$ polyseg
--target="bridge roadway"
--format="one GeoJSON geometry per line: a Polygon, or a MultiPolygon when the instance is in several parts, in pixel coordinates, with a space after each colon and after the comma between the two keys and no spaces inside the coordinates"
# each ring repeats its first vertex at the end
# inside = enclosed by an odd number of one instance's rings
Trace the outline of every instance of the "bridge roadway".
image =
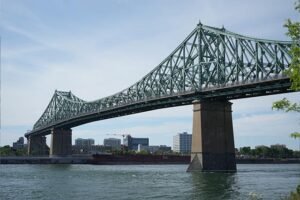
{"type": "Polygon", "coordinates": [[[289,53],[292,43],[288,42],[252,38],[233,33],[223,28],[216,28],[199,24],[188,36],[170,55],[148,74],[135,84],[116,94],[91,102],[87,102],[77,97],[70,92],[56,91],[46,109],[31,131],[25,134],[29,141],[29,154],[42,154],[43,136],[52,134],[50,153],[53,156],[62,156],[70,154],[71,128],[95,121],[158,109],[184,105],[194,104],[192,159],[189,171],[198,170],[236,170],[235,165],[231,105],[228,100],[289,92],[290,82],[288,77],[284,74],[284,70],[288,68],[291,58],[289,53]]]}
{"type": "Polygon", "coordinates": [[[193,101],[198,99],[221,100],[229,100],[252,97],[269,95],[282,93],[291,92],[290,87],[291,83],[288,77],[282,75],[282,77],[269,80],[251,83],[235,84],[230,86],[205,89],[204,91],[199,91],[179,93],[158,98],[148,98],[142,101],[137,101],[132,103],[110,107],[99,111],[78,115],[69,119],[57,121],[45,127],[34,130],[25,134],[26,138],[32,135],[38,135],[42,136],[50,134],[53,128],[59,128],[66,129],[71,128],[92,122],[112,118],[124,116],[143,112],[165,108],[187,105],[191,105],[193,101]]]}

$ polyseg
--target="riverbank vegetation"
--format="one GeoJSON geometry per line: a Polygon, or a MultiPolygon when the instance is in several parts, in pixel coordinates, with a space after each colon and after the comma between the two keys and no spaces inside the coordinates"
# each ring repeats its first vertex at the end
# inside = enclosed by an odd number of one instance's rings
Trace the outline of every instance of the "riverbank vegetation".
{"type": "Polygon", "coordinates": [[[237,157],[244,158],[273,158],[277,159],[296,158],[300,158],[300,151],[294,151],[284,146],[286,145],[271,145],[270,147],[262,145],[258,146],[257,146],[253,149],[250,148],[252,147],[241,147],[236,153],[237,157]]]}
{"type": "Polygon", "coordinates": [[[13,148],[8,145],[1,147],[0,148],[0,156],[26,156],[27,154],[27,150],[26,148],[16,149],[13,148]]]}

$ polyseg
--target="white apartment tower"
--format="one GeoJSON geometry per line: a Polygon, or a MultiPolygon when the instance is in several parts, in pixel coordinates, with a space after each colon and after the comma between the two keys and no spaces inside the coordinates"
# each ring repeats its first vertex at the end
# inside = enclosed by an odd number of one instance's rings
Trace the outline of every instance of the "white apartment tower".
{"type": "Polygon", "coordinates": [[[192,134],[188,134],[187,132],[182,132],[184,133],[178,133],[177,135],[173,136],[173,150],[174,152],[183,153],[189,153],[191,152],[192,138],[192,134]]]}

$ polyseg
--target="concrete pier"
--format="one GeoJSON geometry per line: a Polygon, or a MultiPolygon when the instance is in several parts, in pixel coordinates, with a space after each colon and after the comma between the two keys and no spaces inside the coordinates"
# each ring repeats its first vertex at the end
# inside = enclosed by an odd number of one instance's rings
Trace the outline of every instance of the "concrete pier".
{"type": "Polygon", "coordinates": [[[191,162],[187,170],[188,172],[195,171],[236,171],[236,166],[234,142],[233,134],[232,113],[231,107],[232,103],[225,101],[200,101],[193,101],[193,124],[191,162]]]}
{"type": "Polygon", "coordinates": [[[28,155],[37,156],[49,155],[49,148],[46,143],[46,136],[36,136],[32,135],[27,138],[28,140],[28,155]]]}
{"type": "Polygon", "coordinates": [[[60,157],[71,156],[72,152],[72,130],[70,129],[52,129],[51,134],[51,142],[50,153],[50,157],[60,157]]]}

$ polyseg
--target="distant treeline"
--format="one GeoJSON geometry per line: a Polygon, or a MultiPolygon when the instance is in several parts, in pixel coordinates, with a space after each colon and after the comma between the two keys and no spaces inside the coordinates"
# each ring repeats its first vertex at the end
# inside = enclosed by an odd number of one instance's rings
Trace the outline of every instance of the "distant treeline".
{"type": "Polygon", "coordinates": [[[25,148],[15,149],[9,146],[9,145],[5,145],[7,146],[0,147],[0,156],[23,156],[27,155],[27,148],[25,148]]]}
{"type": "MultiPolygon", "coordinates": [[[[277,159],[286,158],[300,158],[300,151],[294,151],[285,147],[285,145],[271,145],[270,147],[266,146],[258,146],[253,149],[250,148],[252,147],[242,147],[238,149],[236,149],[236,156],[239,158],[279,158],[277,159]]],[[[0,156],[23,156],[27,155],[27,148],[15,149],[9,146],[10,145],[5,145],[7,146],[0,147],[0,156]]],[[[150,154],[149,152],[145,151],[138,152],[127,150],[117,150],[113,151],[109,151],[112,153],[116,155],[137,154],[146,154],[144,155],[150,154]]],[[[160,151],[155,153],[155,155],[166,155],[168,154],[173,155],[177,155],[180,153],[172,152],[173,151],[167,152],[160,152],[160,151]]]]}
{"type": "Polygon", "coordinates": [[[280,158],[278,159],[285,158],[300,158],[300,151],[294,151],[285,147],[285,145],[271,145],[270,147],[261,145],[263,146],[258,146],[253,149],[250,148],[252,147],[242,147],[238,150],[237,155],[238,157],[245,158],[280,158]]]}

